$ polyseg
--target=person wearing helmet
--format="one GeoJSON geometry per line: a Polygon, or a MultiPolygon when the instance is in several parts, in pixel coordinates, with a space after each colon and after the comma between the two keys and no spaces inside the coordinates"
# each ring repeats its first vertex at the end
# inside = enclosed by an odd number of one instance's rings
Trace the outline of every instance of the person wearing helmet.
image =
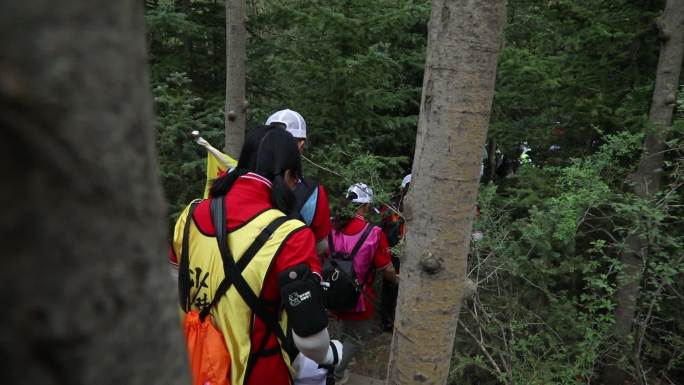
{"type": "MultiPolygon", "coordinates": [[[[326,239],[331,229],[329,204],[327,193],[323,185],[319,183],[315,178],[301,176],[295,190],[296,204],[296,212],[298,212],[301,220],[307,224],[313,232],[316,240],[317,251],[321,256],[325,254],[327,247],[327,243],[326,239]]],[[[290,132],[297,142],[300,153],[303,153],[307,137],[307,127],[306,122],[302,116],[295,111],[288,109],[284,109],[274,113],[266,120],[266,125],[279,126],[290,132]]]]}
{"type": "Polygon", "coordinates": [[[348,188],[346,198],[334,219],[333,226],[329,237],[331,258],[335,255],[344,254],[349,255],[352,260],[356,277],[361,287],[361,294],[355,307],[348,311],[333,311],[338,319],[338,337],[342,340],[344,352],[343,358],[335,370],[335,376],[343,380],[338,383],[344,383],[344,379],[348,377],[346,370],[351,359],[358,351],[364,338],[370,336],[374,309],[373,299],[376,295],[372,287],[375,272],[381,272],[384,279],[394,283],[398,283],[398,278],[390,258],[390,251],[387,239],[380,228],[369,223],[366,218],[371,209],[373,201],[373,190],[364,183],[356,183],[348,188]]]}

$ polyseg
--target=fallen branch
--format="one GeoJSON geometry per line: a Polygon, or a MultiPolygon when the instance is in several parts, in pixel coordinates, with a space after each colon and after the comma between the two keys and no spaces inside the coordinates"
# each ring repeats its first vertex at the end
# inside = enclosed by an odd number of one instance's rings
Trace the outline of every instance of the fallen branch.
{"type": "Polygon", "coordinates": [[[468,335],[473,339],[480,349],[485,355],[494,368],[496,372],[500,378],[506,378],[506,377],[499,367],[495,360],[493,358],[484,345],[484,343],[479,340],[468,328],[460,319],[459,321],[459,325],[464,328],[468,335]]]}

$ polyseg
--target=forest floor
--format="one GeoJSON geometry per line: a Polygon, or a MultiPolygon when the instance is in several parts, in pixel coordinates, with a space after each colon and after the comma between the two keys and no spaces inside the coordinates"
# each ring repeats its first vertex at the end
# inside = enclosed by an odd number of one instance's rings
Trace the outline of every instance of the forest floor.
{"type": "Polygon", "coordinates": [[[346,385],[384,385],[386,381],[360,375],[354,374],[356,373],[351,373],[350,378],[346,385]]]}
{"type": "MultiPolygon", "coordinates": [[[[348,385],[368,385],[383,384],[387,374],[387,365],[389,361],[390,348],[392,337],[392,333],[383,331],[381,325],[380,316],[377,310],[380,306],[379,295],[375,302],[375,306],[376,310],[373,323],[371,336],[365,342],[361,349],[353,359],[348,368],[351,375],[348,385]]],[[[381,293],[381,284],[376,280],[374,287],[377,293],[381,293]]],[[[330,319],[331,330],[335,330],[335,319],[330,319]]]]}
{"type": "MultiPolygon", "coordinates": [[[[350,379],[347,385],[379,385],[383,384],[386,377],[392,334],[389,332],[383,332],[378,319],[373,326],[373,334],[365,341],[363,346],[354,358],[348,367],[350,374],[350,379]]],[[[331,319],[331,327],[336,322],[331,319]]]]}
{"type": "Polygon", "coordinates": [[[377,379],[385,379],[387,374],[387,365],[389,361],[389,356],[392,334],[387,332],[381,332],[378,324],[377,333],[375,333],[367,340],[362,349],[356,356],[349,368],[351,373],[358,374],[377,379]]]}

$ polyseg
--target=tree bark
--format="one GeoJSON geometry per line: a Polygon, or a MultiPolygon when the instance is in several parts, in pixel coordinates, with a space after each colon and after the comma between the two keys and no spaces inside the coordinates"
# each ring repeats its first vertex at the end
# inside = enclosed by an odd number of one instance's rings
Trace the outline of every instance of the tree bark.
{"type": "Polygon", "coordinates": [[[0,303],[3,313],[0,331],[0,384],[177,384],[188,383],[183,365],[186,359],[178,320],[176,289],[165,262],[165,214],[155,158],[142,2],[130,0],[63,0],[57,5],[49,0],[0,1],[0,132],[0,196],[4,205],[0,223],[0,242],[3,252],[0,280],[3,286],[0,303]]]}
{"type": "MultiPolygon", "coordinates": [[[[664,135],[671,125],[684,53],[684,0],[668,0],[663,13],[657,22],[660,33],[661,46],[654,90],[649,115],[649,125],[645,129],[644,154],[637,169],[630,177],[634,184],[635,192],[640,198],[651,199],[660,190],[665,148],[664,135]]],[[[627,249],[621,258],[623,269],[623,277],[615,298],[617,304],[615,312],[616,319],[615,332],[619,338],[631,335],[638,297],[640,289],[639,284],[645,261],[648,257],[648,243],[644,234],[634,233],[626,238],[627,249]]],[[[613,363],[604,370],[604,377],[608,385],[623,385],[628,375],[613,363]]]]}
{"type": "Polygon", "coordinates": [[[459,0],[433,0],[428,36],[428,45],[412,181],[405,212],[408,231],[405,242],[405,260],[402,264],[401,281],[388,375],[388,384],[444,384],[447,380],[466,273],[466,264],[485,139],[491,110],[497,63],[505,20],[505,2],[501,0],[482,2],[459,0]]]}
{"type": "Polygon", "coordinates": [[[226,93],[225,118],[225,145],[224,149],[227,154],[235,158],[239,155],[244,139],[247,103],[245,98],[246,80],[245,66],[246,58],[246,32],[245,21],[246,15],[245,0],[226,0],[226,93]]]}

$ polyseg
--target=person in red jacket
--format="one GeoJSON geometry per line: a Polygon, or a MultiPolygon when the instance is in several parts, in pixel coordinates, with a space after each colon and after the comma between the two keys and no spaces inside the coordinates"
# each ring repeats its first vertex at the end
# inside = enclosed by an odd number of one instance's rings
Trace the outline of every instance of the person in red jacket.
{"type": "MultiPolygon", "coordinates": [[[[295,195],[297,200],[297,208],[300,214],[300,219],[306,223],[313,231],[317,244],[317,251],[319,255],[324,256],[327,248],[327,237],[331,228],[329,203],[327,192],[323,185],[313,178],[301,176],[295,191],[295,195]]],[[[296,140],[300,153],[303,154],[307,137],[307,127],[306,122],[302,116],[295,111],[288,109],[275,112],[267,119],[266,124],[281,126],[293,135],[296,140]]]]}
{"type": "MultiPolygon", "coordinates": [[[[226,210],[226,228],[229,233],[242,227],[261,214],[275,208],[287,214],[292,213],[295,202],[293,191],[301,169],[299,153],[292,135],[283,130],[262,127],[250,133],[243,148],[237,169],[217,179],[213,184],[210,194],[212,199],[224,199],[226,210]]],[[[279,309],[285,308],[293,334],[294,345],[305,355],[320,364],[333,364],[342,353],[340,342],[330,340],[328,336],[327,323],[322,302],[305,304],[307,297],[297,296],[302,301],[295,306],[288,306],[287,300],[304,289],[314,292],[321,289],[319,285],[321,270],[320,261],[315,251],[314,235],[302,222],[300,227],[290,233],[281,245],[265,277],[258,300],[275,316],[279,316],[279,309]],[[291,281],[303,270],[307,279],[291,281]],[[306,313],[299,310],[306,308],[306,313]]],[[[251,356],[245,377],[244,385],[258,385],[262,384],[289,385],[292,381],[290,372],[281,353],[279,341],[269,325],[256,315],[250,328],[251,356]]],[[[216,234],[211,216],[211,200],[203,200],[196,207],[191,219],[201,234],[211,236],[216,234]]],[[[178,250],[172,249],[172,263],[177,263],[178,250]]],[[[203,256],[191,254],[190,261],[203,256]]],[[[215,310],[220,309],[220,300],[215,310]]]]}
{"type": "Polygon", "coordinates": [[[390,250],[386,236],[380,228],[369,223],[366,218],[370,210],[373,199],[373,192],[371,188],[361,182],[353,185],[348,189],[345,202],[339,213],[335,217],[330,237],[331,247],[331,254],[328,258],[334,257],[334,253],[352,254],[354,270],[362,286],[362,294],[359,298],[356,306],[351,311],[336,311],[332,312],[339,318],[337,335],[341,337],[345,354],[335,370],[335,376],[340,379],[337,384],[344,384],[348,376],[346,370],[350,361],[361,347],[363,340],[371,334],[372,320],[374,313],[374,300],[376,296],[372,286],[375,272],[381,272],[384,279],[394,283],[398,283],[398,278],[390,258],[390,250]],[[353,210],[354,215],[345,214],[353,210]]]}

